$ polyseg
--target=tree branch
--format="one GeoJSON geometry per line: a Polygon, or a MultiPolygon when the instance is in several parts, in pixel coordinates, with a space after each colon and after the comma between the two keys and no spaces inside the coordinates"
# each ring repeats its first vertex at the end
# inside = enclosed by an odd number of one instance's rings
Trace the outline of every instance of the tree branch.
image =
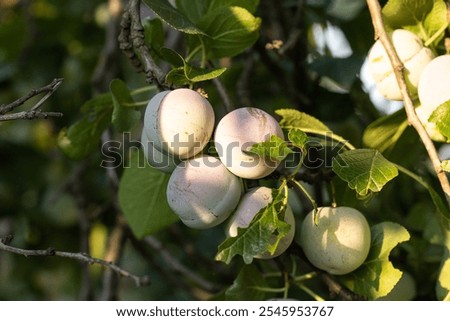
{"type": "Polygon", "coordinates": [[[159,254],[164,261],[172,270],[177,272],[183,275],[194,282],[203,289],[209,292],[214,292],[218,289],[215,285],[196,273],[190,270],[179,262],[168,250],[164,248],[163,244],[156,238],[152,236],[147,236],[149,237],[144,238],[144,242],[159,254]]]}
{"type": "Polygon", "coordinates": [[[415,128],[427,152],[438,178],[443,191],[445,194],[447,202],[450,206],[450,184],[447,176],[441,167],[441,161],[435,146],[432,140],[426,131],[415,111],[415,108],[405,80],[404,71],[404,66],[397,53],[386,32],[382,18],[381,7],[378,0],[367,0],[367,2],[371,15],[375,33],[375,39],[379,39],[383,45],[387,53],[391,63],[399,86],[403,97],[403,100],[409,124],[415,128]]]}
{"type": "Polygon", "coordinates": [[[123,269],[116,265],[111,262],[105,261],[101,259],[92,257],[85,253],[76,253],[60,251],[50,248],[43,250],[28,250],[22,249],[15,247],[9,245],[12,240],[12,236],[8,236],[4,238],[0,238],[0,250],[20,255],[27,257],[38,256],[54,256],[66,258],[76,260],[90,264],[98,264],[114,271],[121,276],[132,279],[138,287],[141,286],[145,286],[150,284],[150,278],[146,276],[139,277],[123,269]]]}
{"type": "Polygon", "coordinates": [[[139,72],[144,72],[148,82],[155,83],[161,89],[166,89],[166,85],[164,81],[165,77],[164,73],[154,61],[151,56],[149,48],[145,44],[144,29],[141,22],[140,13],[140,0],[130,0],[123,14],[121,24],[121,31],[119,35],[119,40],[120,48],[138,71],[139,72]]]}
{"type": "Polygon", "coordinates": [[[28,94],[20,98],[9,104],[5,105],[0,105],[0,121],[4,121],[20,119],[39,119],[51,117],[61,117],[64,115],[59,112],[43,112],[39,109],[43,104],[59,87],[64,79],[54,79],[51,83],[45,86],[35,89],[31,90],[28,94]],[[41,94],[46,93],[43,97],[27,111],[19,112],[11,114],[8,114],[18,107],[22,105],[26,102],[32,98],[41,94]]]}
{"type": "Polygon", "coordinates": [[[367,300],[367,299],[351,291],[345,287],[343,286],[330,275],[331,274],[325,273],[321,273],[320,275],[322,280],[327,286],[332,296],[336,296],[346,301],[358,301],[367,300]]]}

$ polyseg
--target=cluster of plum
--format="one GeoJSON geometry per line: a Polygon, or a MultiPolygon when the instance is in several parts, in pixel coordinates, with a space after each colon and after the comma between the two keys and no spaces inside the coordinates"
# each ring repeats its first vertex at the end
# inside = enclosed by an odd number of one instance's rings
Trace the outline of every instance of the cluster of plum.
{"type": "MultiPolygon", "coordinates": [[[[238,228],[246,228],[260,210],[272,203],[273,189],[263,186],[255,187],[244,191],[243,180],[256,180],[266,177],[275,171],[281,162],[266,159],[248,151],[256,143],[266,142],[273,134],[284,140],[284,133],[276,119],[261,109],[250,107],[238,108],[227,114],[215,125],[215,116],[213,108],[207,99],[194,90],[183,88],[160,92],[149,101],[144,118],[144,125],[141,138],[143,149],[149,164],[162,171],[170,173],[167,189],[167,201],[170,207],[186,226],[197,229],[204,229],[216,226],[226,221],[225,230],[228,237],[237,237],[238,228]],[[208,153],[211,147],[214,147],[214,153],[208,153]]],[[[364,216],[357,210],[346,207],[324,207],[318,209],[316,215],[310,212],[302,222],[299,241],[306,255],[313,265],[334,274],[346,274],[360,266],[367,257],[370,246],[370,228],[364,216]]],[[[274,253],[262,253],[255,258],[273,258],[283,253],[294,240],[296,222],[291,207],[287,203],[284,218],[290,226],[289,232],[280,241],[274,253]]]]}
{"type": "MultiPolygon", "coordinates": [[[[416,113],[430,136],[433,140],[442,142],[446,140],[444,136],[437,130],[434,123],[429,121],[430,116],[436,108],[450,99],[450,55],[441,55],[436,57],[432,50],[425,46],[420,38],[414,33],[410,31],[401,29],[397,29],[390,33],[390,38],[397,53],[405,68],[405,77],[409,90],[416,102],[416,113]]],[[[403,98],[399,87],[388,55],[380,40],[377,40],[371,49],[368,56],[369,69],[376,84],[376,88],[386,99],[393,100],[402,100],[403,98]]]]}

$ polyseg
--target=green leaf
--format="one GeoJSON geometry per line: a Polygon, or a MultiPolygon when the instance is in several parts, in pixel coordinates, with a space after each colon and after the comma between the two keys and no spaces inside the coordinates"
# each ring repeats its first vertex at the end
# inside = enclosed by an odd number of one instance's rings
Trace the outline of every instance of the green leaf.
{"type": "Polygon", "coordinates": [[[306,132],[310,130],[326,132],[332,132],[328,127],[319,120],[314,117],[307,114],[294,109],[279,109],[274,112],[283,118],[279,121],[281,126],[287,128],[297,128],[306,132]]]}
{"type": "Polygon", "coordinates": [[[447,138],[447,142],[450,142],[450,100],[444,103],[436,108],[431,115],[429,119],[429,121],[435,123],[438,130],[441,134],[447,138]]]}
{"type": "Polygon", "coordinates": [[[156,19],[148,19],[143,23],[144,29],[144,33],[145,41],[146,45],[150,48],[152,53],[160,54],[160,50],[164,45],[165,36],[164,32],[163,25],[160,19],[154,18],[156,19]]]}
{"type": "Polygon", "coordinates": [[[232,57],[242,52],[254,44],[259,37],[259,30],[261,23],[261,19],[253,16],[250,12],[243,8],[239,7],[220,7],[203,16],[198,22],[198,27],[204,31],[210,37],[203,37],[203,42],[206,47],[207,58],[212,58],[232,57]]]}
{"type": "Polygon", "coordinates": [[[284,222],[283,218],[286,207],[284,205],[287,201],[282,188],[277,190],[273,190],[273,201],[257,213],[250,224],[247,228],[238,228],[238,233],[236,237],[229,237],[219,245],[216,259],[229,264],[235,255],[241,255],[246,264],[250,264],[254,256],[259,255],[267,251],[274,253],[280,240],[290,231],[290,225],[284,222]],[[274,237],[275,241],[271,243],[274,237]]]}
{"type": "Polygon", "coordinates": [[[166,0],[143,0],[144,3],[155,12],[156,16],[157,15],[170,26],[179,31],[184,33],[191,34],[195,34],[204,35],[204,33],[198,28],[183,14],[175,8],[166,0]]]}
{"type": "Polygon", "coordinates": [[[444,244],[444,254],[442,258],[441,263],[440,270],[436,285],[436,293],[438,300],[450,301],[450,231],[447,229],[445,237],[446,242],[444,244]]]}
{"type": "Polygon", "coordinates": [[[445,35],[446,28],[449,24],[447,13],[447,6],[444,0],[435,0],[432,8],[430,12],[425,19],[424,25],[426,32],[427,30],[428,39],[425,40],[429,41],[431,38],[436,46],[442,39],[445,35]]]}
{"type": "Polygon", "coordinates": [[[390,148],[394,146],[405,130],[408,126],[405,110],[402,109],[394,113],[379,118],[373,122],[368,126],[364,132],[363,137],[363,141],[364,145],[370,148],[379,150],[382,153],[390,148]]]}
{"type": "Polygon", "coordinates": [[[427,14],[432,10],[434,1],[426,0],[389,0],[382,10],[383,16],[385,23],[389,25],[393,29],[401,28],[405,26],[415,25],[424,21],[427,14]]]}
{"type": "Polygon", "coordinates": [[[126,219],[136,237],[141,238],[147,235],[153,234],[170,225],[180,220],[171,210],[166,200],[166,188],[170,175],[153,168],[148,164],[142,151],[134,153],[130,160],[129,166],[125,169],[120,181],[118,195],[119,203],[126,219]]]}
{"type": "Polygon", "coordinates": [[[162,48],[161,51],[164,55],[164,59],[173,65],[175,68],[170,71],[166,76],[166,80],[170,83],[177,85],[182,85],[195,83],[208,80],[213,79],[218,77],[226,71],[226,68],[214,68],[210,69],[200,68],[193,66],[186,61],[180,54],[173,50],[168,48],[162,48]]]}
{"type": "Polygon", "coordinates": [[[182,86],[190,84],[190,81],[186,78],[184,70],[184,67],[178,67],[172,69],[167,73],[165,78],[165,82],[172,86],[179,87],[177,86],[182,86]]]}
{"type": "Polygon", "coordinates": [[[381,153],[376,150],[370,149],[356,149],[341,153],[334,158],[332,166],[334,172],[343,180],[347,182],[349,187],[355,190],[361,196],[366,196],[371,192],[379,192],[385,184],[398,175],[398,170],[396,166],[384,158],[381,153]]]}
{"type": "Polygon", "coordinates": [[[301,130],[297,128],[293,128],[289,130],[288,134],[288,138],[289,140],[294,146],[303,150],[309,139],[307,135],[301,130]]]}
{"type": "Polygon", "coordinates": [[[112,106],[111,95],[100,95],[97,97],[86,102],[81,109],[84,114],[82,119],[73,124],[69,128],[65,128],[60,131],[57,142],[58,146],[63,153],[70,158],[78,160],[86,157],[98,147],[102,133],[111,124],[112,106]]]}
{"type": "Polygon", "coordinates": [[[288,146],[287,142],[286,142],[281,138],[276,135],[272,135],[269,140],[269,141],[258,143],[252,145],[248,152],[256,154],[261,157],[270,160],[274,162],[279,162],[286,158],[286,156],[293,152],[288,146]]]}
{"type": "Polygon", "coordinates": [[[428,183],[423,177],[416,174],[405,168],[397,164],[395,165],[398,169],[400,171],[413,179],[423,186],[428,192],[436,208],[437,219],[438,219],[442,227],[446,230],[450,230],[450,211],[447,203],[444,198],[440,196],[430,183],[428,183]]]}
{"type": "Polygon", "coordinates": [[[213,79],[218,77],[224,73],[227,69],[225,68],[220,68],[204,69],[192,66],[186,63],[185,67],[184,68],[184,72],[186,77],[189,81],[194,83],[213,79]]]}
{"type": "Polygon", "coordinates": [[[234,281],[232,285],[226,290],[225,295],[227,300],[265,300],[265,293],[257,289],[260,288],[267,288],[268,285],[265,279],[259,270],[255,266],[251,265],[245,265],[240,271],[237,277],[234,281]]]}
{"type": "Polygon", "coordinates": [[[450,172],[450,160],[445,160],[441,162],[441,166],[442,170],[447,171],[445,172],[450,172]]]}
{"type": "Polygon", "coordinates": [[[326,11],[328,15],[346,21],[350,21],[357,17],[359,13],[363,10],[367,2],[363,0],[335,0],[331,1],[329,6],[328,6],[326,11]]]}
{"type": "Polygon", "coordinates": [[[122,80],[118,79],[113,79],[110,84],[110,89],[112,96],[113,103],[113,107],[112,122],[118,131],[122,132],[129,131],[138,123],[141,118],[141,114],[139,110],[131,107],[134,103],[134,101],[127,86],[122,80]]]}
{"type": "Polygon", "coordinates": [[[186,15],[189,19],[195,23],[201,19],[205,15],[212,11],[222,7],[229,7],[233,6],[240,7],[247,9],[250,13],[254,13],[256,9],[259,4],[259,0],[194,0],[196,1],[188,0],[176,0],[177,8],[186,15]]]}
{"type": "Polygon", "coordinates": [[[310,68],[321,76],[325,76],[331,79],[337,83],[342,89],[346,90],[350,90],[354,83],[361,68],[364,58],[358,55],[353,55],[346,58],[338,58],[326,56],[322,56],[312,61],[309,65],[310,68]]]}
{"type": "Polygon", "coordinates": [[[371,227],[371,247],[367,258],[363,265],[353,272],[347,275],[338,278],[351,290],[358,294],[366,297],[371,300],[386,296],[400,279],[402,275],[401,271],[395,268],[389,260],[389,256],[391,252],[398,244],[409,240],[410,236],[407,230],[399,224],[391,222],[383,222],[371,227]]]}
{"type": "Polygon", "coordinates": [[[173,66],[176,67],[184,67],[185,63],[184,59],[179,53],[172,49],[166,47],[162,47],[161,50],[162,56],[163,54],[163,59],[168,62],[173,66]]]}
{"type": "Polygon", "coordinates": [[[385,22],[392,30],[402,28],[414,32],[425,41],[432,39],[434,43],[436,43],[441,40],[444,35],[445,30],[448,25],[446,3],[442,0],[391,0],[384,6],[382,11],[385,22]]]}

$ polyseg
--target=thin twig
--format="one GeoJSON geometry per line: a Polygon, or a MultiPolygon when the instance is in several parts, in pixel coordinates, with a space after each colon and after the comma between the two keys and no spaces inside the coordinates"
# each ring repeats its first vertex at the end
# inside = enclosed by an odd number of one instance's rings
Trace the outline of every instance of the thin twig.
{"type": "Polygon", "coordinates": [[[399,87],[401,91],[406,112],[409,124],[415,128],[427,152],[438,178],[443,191],[445,194],[447,202],[450,206],[450,184],[447,176],[441,167],[441,161],[435,146],[432,140],[422,124],[415,111],[414,105],[406,84],[404,73],[404,66],[397,53],[386,32],[382,18],[381,7],[378,0],[367,0],[367,2],[371,15],[375,33],[375,39],[379,39],[383,45],[387,53],[393,68],[399,87]]]}
{"type": "Polygon", "coordinates": [[[46,119],[50,117],[62,117],[63,115],[62,113],[58,112],[44,112],[40,110],[31,110],[27,111],[20,112],[4,115],[0,115],[0,121],[21,120],[46,119]]]}
{"type": "Polygon", "coordinates": [[[336,296],[346,301],[360,301],[367,300],[367,299],[349,290],[343,286],[333,278],[330,274],[326,273],[321,273],[321,278],[326,285],[327,285],[329,290],[332,295],[332,296],[336,296]]]}
{"type": "Polygon", "coordinates": [[[64,114],[57,112],[43,112],[39,109],[44,103],[59,87],[64,79],[54,79],[51,83],[45,86],[32,90],[27,94],[23,96],[11,103],[6,105],[0,105],[0,121],[14,120],[19,119],[33,119],[53,117],[60,117],[64,114]],[[42,98],[27,111],[19,112],[11,114],[8,114],[18,107],[22,105],[30,99],[44,93],[46,94],[42,98]]]}
{"type": "Polygon", "coordinates": [[[173,270],[185,276],[194,282],[203,289],[207,291],[212,292],[216,291],[217,289],[215,285],[194,272],[190,270],[179,262],[167,249],[165,249],[161,242],[156,238],[152,236],[149,236],[144,239],[145,243],[158,253],[168,266],[173,270]]]}
{"type": "Polygon", "coordinates": [[[212,81],[216,88],[224,104],[226,112],[228,113],[234,110],[234,107],[230,97],[228,94],[226,89],[222,81],[218,78],[214,78],[212,81]]]}
{"type": "Polygon", "coordinates": [[[249,86],[251,79],[253,69],[254,71],[255,59],[254,55],[251,52],[246,59],[240,76],[236,84],[236,89],[241,106],[252,106],[252,102],[250,90],[249,86]]]}
{"type": "Polygon", "coordinates": [[[28,250],[15,247],[8,244],[12,241],[12,236],[9,236],[5,238],[0,238],[0,250],[20,255],[27,257],[40,256],[46,257],[47,256],[54,256],[66,258],[76,260],[90,264],[97,264],[103,266],[112,270],[119,274],[120,276],[132,279],[138,287],[141,286],[145,286],[150,284],[150,278],[146,276],[139,277],[129,272],[110,262],[97,258],[92,257],[85,253],[78,253],[59,251],[52,248],[49,248],[45,250],[28,250]]]}

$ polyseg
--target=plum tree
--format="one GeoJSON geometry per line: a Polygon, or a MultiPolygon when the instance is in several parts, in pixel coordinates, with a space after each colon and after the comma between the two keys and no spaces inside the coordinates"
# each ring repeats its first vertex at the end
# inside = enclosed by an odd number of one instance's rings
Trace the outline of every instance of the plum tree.
{"type": "MultiPolygon", "coordinates": [[[[403,63],[405,67],[405,77],[412,93],[415,93],[421,74],[425,67],[434,57],[433,52],[428,48],[423,46],[422,40],[415,33],[401,29],[396,29],[390,35],[391,39],[400,59],[403,63]]],[[[368,57],[369,69],[379,92],[386,98],[392,100],[402,100],[402,96],[388,55],[381,41],[377,40],[369,52],[368,57]]]]}
{"type": "MultiPolygon", "coordinates": [[[[238,228],[247,228],[257,213],[272,201],[272,189],[262,186],[260,187],[256,187],[249,190],[243,195],[234,213],[227,223],[226,231],[227,235],[233,237],[237,236],[238,228]]],[[[284,219],[291,227],[287,235],[281,239],[274,253],[272,254],[268,252],[255,256],[255,258],[268,259],[276,257],[285,252],[292,242],[295,234],[295,219],[291,207],[287,205],[284,216],[284,219]]]]}
{"type": "Polygon", "coordinates": [[[314,209],[306,216],[302,224],[300,234],[300,243],[306,256],[313,265],[332,274],[339,275],[350,273],[359,267],[365,260],[369,252],[371,239],[371,234],[369,225],[363,214],[354,208],[346,207],[320,207],[314,215],[314,209]],[[314,216],[317,215],[317,225],[314,216]]]}
{"type": "Polygon", "coordinates": [[[283,131],[277,121],[268,113],[260,109],[252,107],[243,107],[230,112],[221,119],[217,126],[214,138],[215,142],[215,146],[221,160],[228,169],[237,176],[248,179],[258,179],[273,173],[279,164],[278,162],[262,158],[256,155],[247,152],[253,144],[268,141],[273,134],[284,139],[283,131]]]}
{"type": "Polygon", "coordinates": [[[144,129],[156,149],[162,152],[167,152],[181,159],[185,159],[192,157],[201,152],[210,139],[214,128],[215,115],[212,107],[208,100],[195,91],[187,88],[180,88],[170,91],[163,91],[154,96],[149,102],[145,111],[144,124],[144,129]]]}
{"type": "Polygon", "coordinates": [[[242,188],[240,179],[227,170],[225,166],[215,157],[206,155],[202,155],[182,162],[177,166],[171,175],[167,187],[167,200],[170,207],[180,218],[184,224],[192,228],[201,229],[209,228],[217,225],[226,220],[236,207],[241,197],[242,188]]]}

